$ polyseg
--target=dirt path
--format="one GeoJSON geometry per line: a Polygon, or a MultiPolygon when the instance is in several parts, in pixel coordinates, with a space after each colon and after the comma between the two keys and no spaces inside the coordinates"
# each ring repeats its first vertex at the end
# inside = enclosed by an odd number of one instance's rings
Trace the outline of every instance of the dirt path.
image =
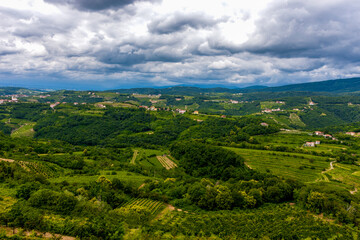
{"type": "Polygon", "coordinates": [[[334,169],[334,165],[333,164],[337,161],[331,161],[330,163],[330,167],[327,169],[321,172],[321,176],[320,179],[315,180],[315,182],[322,181],[328,182],[330,181],[328,177],[324,174],[334,169]]]}
{"type": "MultiPolygon", "coordinates": [[[[29,172],[32,170],[26,165],[28,163],[24,161],[17,161],[15,162],[19,165],[25,170],[29,172]]],[[[0,161],[8,162],[12,163],[16,161],[12,159],[8,159],[0,158],[0,161]]]]}
{"type": "Polygon", "coordinates": [[[14,162],[14,160],[10,159],[8,159],[0,158],[0,161],[10,162],[14,162]]]}
{"type": "Polygon", "coordinates": [[[254,169],[249,165],[247,164],[249,163],[244,162],[244,166],[245,165],[250,169],[254,169]]]}
{"type": "Polygon", "coordinates": [[[169,204],[167,204],[165,208],[151,221],[153,221],[157,220],[164,216],[166,214],[170,212],[175,210],[176,208],[173,206],[169,204]]]}
{"type": "Polygon", "coordinates": [[[134,152],[131,162],[131,164],[135,164],[135,160],[136,160],[138,154],[138,150],[134,150],[134,152]]]}
{"type": "Polygon", "coordinates": [[[355,189],[350,191],[350,194],[354,195],[358,190],[355,186],[355,189]]]}
{"type": "Polygon", "coordinates": [[[334,169],[333,163],[337,162],[336,161],[332,161],[331,163],[330,161],[330,168],[323,171],[321,172],[324,173],[325,173],[334,169]]]}
{"type": "MultiPolygon", "coordinates": [[[[61,240],[76,240],[76,238],[75,237],[67,236],[63,236],[59,234],[45,233],[40,232],[36,231],[25,231],[22,233],[26,236],[29,236],[34,234],[35,233],[39,236],[44,237],[42,238],[54,239],[54,235],[58,240],[58,238],[61,240]]],[[[0,226],[0,231],[4,231],[3,230],[6,232],[7,236],[11,236],[20,233],[20,229],[16,228],[15,229],[8,227],[0,226]]]]}

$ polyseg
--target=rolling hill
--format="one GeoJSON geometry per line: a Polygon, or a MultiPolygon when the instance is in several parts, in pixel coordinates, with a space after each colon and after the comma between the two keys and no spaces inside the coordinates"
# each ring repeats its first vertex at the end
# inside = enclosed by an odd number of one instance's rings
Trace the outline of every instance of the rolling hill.
{"type": "Polygon", "coordinates": [[[183,95],[185,94],[190,95],[202,93],[242,93],[265,92],[316,92],[339,93],[343,93],[360,91],[360,78],[351,78],[347,79],[340,79],[306,83],[286,85],[277,87],[256,86],[252,86],[244,88],[224,88],[220,87],[214,88],[207,88],[184,86],[180,86],[161,88],[140,88],[124,89],[108,90],[114,92],[127,93],[150,94],[172,94],[183,95]]]}
{"type": "Polygon", "coordinates": [[[350,92],[360,91],[360,78],[350,78],[348,79],[341,79],[322,81],[318,82],[306,83],[288,85],[277,87],[270,87],[259,90],[258,91],[274,92],[293,91],[299,91],[322,92],[329,92],[333,93],[350,92]]]}

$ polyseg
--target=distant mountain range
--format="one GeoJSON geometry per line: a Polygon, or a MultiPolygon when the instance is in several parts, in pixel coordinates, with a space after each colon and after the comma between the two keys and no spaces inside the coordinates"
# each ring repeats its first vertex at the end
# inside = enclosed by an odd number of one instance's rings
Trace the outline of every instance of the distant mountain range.
{"type": "Polygon", "coordinates": [[[348,79],[341,79],[322,81],[318,82],[306,83],[288,85],[277,87],[269,87],[261,89],[256,89],[259,91],[282,92],[280,91],[299,91],[322,92],[329,92],[336,93],[349,92],[353,92],[360,91],[360,78],[350,78],[348,79]]]}
{"type": "Polygon", "coordinates": [[[23,95],[33,95],[38,94],[43,92],[45,91],[40,90],[30,89],[18,87],[0,87],[0,96],[9,95],[16,95],[14,94],[23,95]]]}
{"type": "MultiPolygon", "coordinates": [[[[329,93],[347,93],[360,91],[360,78],[351,78],[347,79],[339,79],[316,82],[296,84],[287,85],[276,87],[271,87],[256,85],[244,88],[226,88],[222,87],[206,88],[187,86],[180,86],[161,88],[140,88],[122,89],[108,90],[107,92],[131,93],[146,94],[159,94],[182,95],[189,95],[213,93],[240,93],[273,92],[306,92],[329,93]]],[[[46,91],[44,90],[32,90],[24,88],[12,87],[2,87],[0,90],[0,95],[21,94],[26,94],[31,95],[46,91]]]]}
{"type": "Polygon", "coordinates": [[[178,94],[180,95],[206,93],[219,93],[223,92],[232,93],[241,93],[264,92],[317,92],[336,93],[340,93],[353,92],[360,91],[360,78],[352,78],[348,79],[340,79],[323,81],[317,82],[294,84],[276,87],[258,86],[258,85],[245,88],[238,88],[232,89],[219,87],[215,88],[205,88],[195,87],[181,86],[162,88],[157,89],[155,88],[139,88],[125,89],[109,90],[112,92],[114,91],[122,93],[154,94],[170,94],[174,95],[178,94]]]}

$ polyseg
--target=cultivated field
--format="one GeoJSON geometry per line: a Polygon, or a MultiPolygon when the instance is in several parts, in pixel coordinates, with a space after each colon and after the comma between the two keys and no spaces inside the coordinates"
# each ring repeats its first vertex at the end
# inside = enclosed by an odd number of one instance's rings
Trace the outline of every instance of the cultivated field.
{"type": "Polygon", "coordinates": [[[145,198],[135,198],[133,199],[122,206],[122,207],[127,208],[133,207],[136,206],[140,206],[145,208],[152,214],[150,215],[154,215],[164,208],[164,203],[157,201],[145,198]]]}
{"type": "Polygon", "coordinates": [[[17,129],[12,132],[11,135],[13,137],[33,137],[35,132],[34,133],[33,127],[34,127],[36,123],[26,123],[17,129]]]}
{"type": "Polygon", "coordinates": [[[135,155],[135,151],[137,151],[136,157],[134,161],[134,164],[139,164],[143,166],[148,167],[163,168],[163,167],[158,160],[156,156],[161,155],[165,154],[164,153],[163,151],[151,149],[138,149],[134,150],[134,155],[135,155]]]}
{"type": "Polygon", "coordinates": [[[287,153],[271,151],[249,149],[227,148],[235,152],[240,155],[244,158],[246,163],[252,168],[261,172],[270,172],[276,175],[291,178],[297,179],[306,182],[310,182],[314,181],[320,177],[322,171],[329,167],[329,162],[326,157],[322,157],[303,154],[287,153]]]}
{"type": "Polygon", "coordinates": [[[160,162],[163,167],[167,170],[169,170],[173,168],[177,167],[177,164],[168,158],[169,157],[162,155],[164,156],[157,156],[158,161],[160,162]]]}

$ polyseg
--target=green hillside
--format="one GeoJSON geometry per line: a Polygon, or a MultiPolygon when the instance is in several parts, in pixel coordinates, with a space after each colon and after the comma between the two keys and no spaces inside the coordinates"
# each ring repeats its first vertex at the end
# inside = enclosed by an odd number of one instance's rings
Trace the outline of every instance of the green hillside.
{"type": "Polygon", "coordinates": [[[196,89],[184,87],[158,96],[155,88],[133,94],[108,91],[55,91],[40,95],[23,96],[16,101],[10,101],[13,95],[8,96],[0,107],[0,239],[44,239],[48,236],[69,239],[287,239],[358,239],[360,222],[360,173],[360,133],[360,97],[355,95],[337,95],[291,92],[232,93],[220,88],[204,94],[196,89]],[[324,131],[316,136],[315,131],[324,131]]]}

